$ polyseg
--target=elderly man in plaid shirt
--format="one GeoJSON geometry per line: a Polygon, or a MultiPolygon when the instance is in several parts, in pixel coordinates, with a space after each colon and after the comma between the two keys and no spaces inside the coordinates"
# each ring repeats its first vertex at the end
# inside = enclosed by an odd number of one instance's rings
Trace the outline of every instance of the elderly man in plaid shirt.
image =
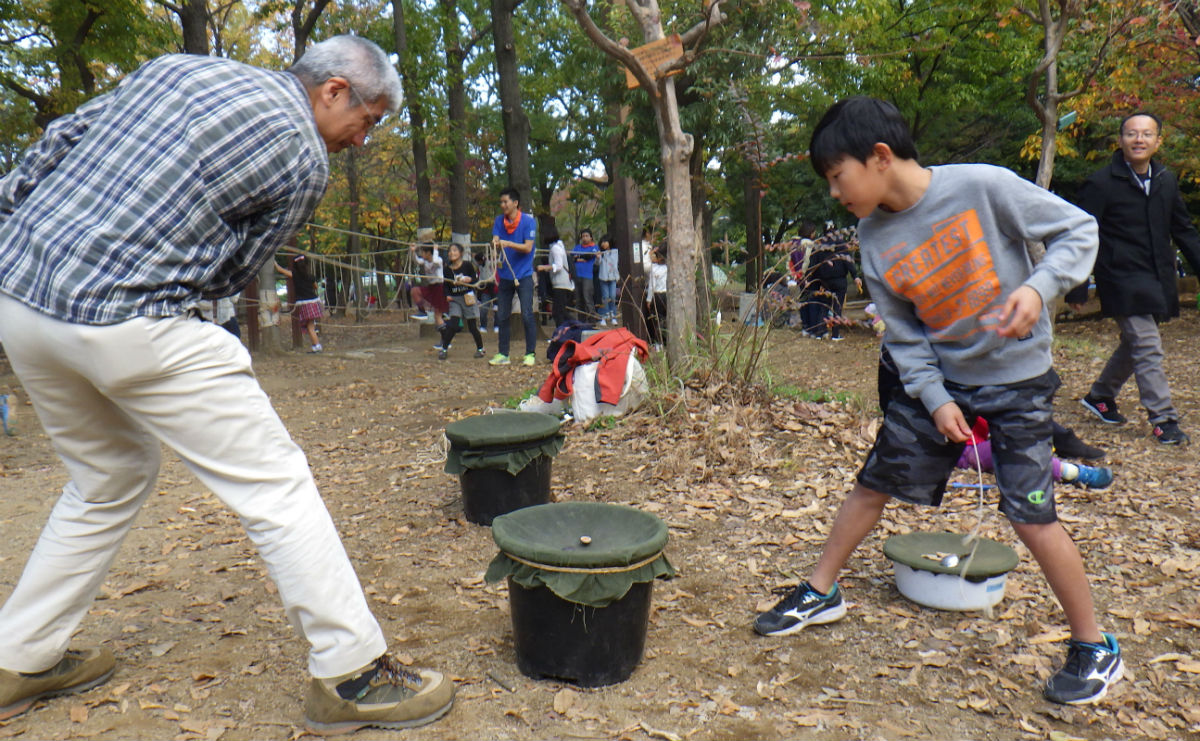
{"type": "Polygon", "coordinates": [[[239,291],[312,214],[327,187],[328,153],[363,144],[372,126],[401,103],[400,79],[380,48],[355,36],[337,36],[314,46],[287,72],[268,71],[222,59],[174,54],[149,62],[115,88],[54,122],[0,185],[0,330],[8,356],[70,476],[15,589],[0,610],[0,721],[25,711],[41,698],[86,690],[109,679],[116,660],[107,648],[68,649],[68,641],[87,611],[140,507],[155,486],[163,443],[239,516],[276,584],[290,621],[311,644],[306,712],[309,729],[322,734],[369,726],[396,728],[430,723],[451,708],[454,684],[437,671],[408,671],[386,653],[386,644],[305,461],[252,374],[250,356],[235,337],[196,313],[199,303],[239,291]]]}

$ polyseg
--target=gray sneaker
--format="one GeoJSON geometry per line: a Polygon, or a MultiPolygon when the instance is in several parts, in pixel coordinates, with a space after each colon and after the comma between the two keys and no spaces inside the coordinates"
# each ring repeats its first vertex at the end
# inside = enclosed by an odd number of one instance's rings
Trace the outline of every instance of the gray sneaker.
{"type": "Polygon", "coordinates": [[[108,648],[99,647],[81,650],[68,650],[60,661],[49,669],[36,673],[21,673],[0,669],[0,722],[25,712],[38,700],[61,695],[80,693],[104,683],[109,679],[115,669],[115,657],[108,648]]]}
{"type": "Polygon", "coordinates": [[[331,735],[351,732],[366,727],[397,729],[416,727],[433,722],[449,711],[455,699],[455,685],[439,672],[428,670],[409,671],[387,653],[368,666],[349,675],[328,679],[311,679],[306,704],[306,725],[309,731],[318,735],[331,735]]]}

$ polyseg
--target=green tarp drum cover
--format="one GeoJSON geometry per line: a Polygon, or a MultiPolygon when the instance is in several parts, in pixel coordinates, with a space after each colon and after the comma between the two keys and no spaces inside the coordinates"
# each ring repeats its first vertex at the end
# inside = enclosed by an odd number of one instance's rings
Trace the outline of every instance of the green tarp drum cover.
{"type": "Polygon", "coordinates": [[[888,558],[917,570],[962,576],[969,581],[977,582],[1012,571],[1018,564],[1019,558],[1016,552],[1007,545],[985,538],[978,538],[978,546],[968,565],[968,557],[972,552],[972,543],[964,544],[964,537],[960,534],[945,532],[934,533],[914,532],[890,537],[884,544],[884,553],[888,558]],[[953,554],[960,559],[952,566],[941,563],[942,554],[953,554]]]}
{"type": "Polygon", "coordinates": [[[456,475],[475,469],[493,469],[504,470],[514,476],[520,473],[531,461],[540,456],[555,457],[564,445],[565,437],[559,431],[561,422],[553,416],[532,412],[507,412],[474,416],[453,422],[446,427],[445,434],[450,444],[444,469],[445,473],[456,475]]]}
{"type": "Polygon", "coordinates": [[[528,588],[546,587],[563,600],[593,607],[604,607],[624,596],[633,584],[674,577],[675,572],[663,553],[669,536],[666,525],[656,516],[626,506],[589,502],[561,502],[528,507],[494,518],[492,525],[493,538],[501,551],[490,564],[485,577],[488,582],[496,582],[511,576],[514,582],[528,588]]]}

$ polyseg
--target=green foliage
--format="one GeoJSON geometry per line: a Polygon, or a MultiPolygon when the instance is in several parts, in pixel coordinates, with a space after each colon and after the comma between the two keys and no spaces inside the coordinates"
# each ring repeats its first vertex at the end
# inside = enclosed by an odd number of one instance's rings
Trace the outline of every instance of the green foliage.
{"type": "MultiPolygon", "coordinates": [[[[165,34],[149,15],[146,5],[136,0],[24,0],[20,2],[5,0],[0,6],[0,85],[9,93],[0,101],[6,108],[25,108],[25,112],[5,110],[0,116],[7,122],[42,126],[110,87],[123,75],[136,68],[142,61],[165,50],[165,34]]],[[[13,130],[5,128],[6,148],[32,133],[28,128],[13,130]]]]}
{"type": "Polygon", "coordinates": [[[510,397],[503,402],[503,407],[511,409],[517,409],[521,403],[535,395],[538,389],[529,389],[518,396],[510,397]]]}
{"type": "Polygon", "coordinates": [[[594,419],[585,426],[585,431],[600,431],[613,429],[621,425],[622,419],[615,416],[608,415],[598,417],[594,419]]]}

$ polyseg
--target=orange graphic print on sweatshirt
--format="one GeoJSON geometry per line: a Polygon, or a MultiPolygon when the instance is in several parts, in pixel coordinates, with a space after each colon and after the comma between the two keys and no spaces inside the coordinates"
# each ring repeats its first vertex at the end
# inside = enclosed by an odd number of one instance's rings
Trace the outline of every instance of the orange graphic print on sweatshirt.
{"type": "MultiPolygon", "coordinates": [[[[970,209],[934,225],[932,238],[914,249],[906,243],[897,244],[882,253],[883,262],[892,264],[882,275],[892,290],[911,301],[920,320],[936,332],[943,332],[959,321],[976,317],[1000,295],[1001,287],[976,210],[970,209]]],[[[962,337],[981,331],[983,327],[977,326],[964,333],[962,337]]]]}

